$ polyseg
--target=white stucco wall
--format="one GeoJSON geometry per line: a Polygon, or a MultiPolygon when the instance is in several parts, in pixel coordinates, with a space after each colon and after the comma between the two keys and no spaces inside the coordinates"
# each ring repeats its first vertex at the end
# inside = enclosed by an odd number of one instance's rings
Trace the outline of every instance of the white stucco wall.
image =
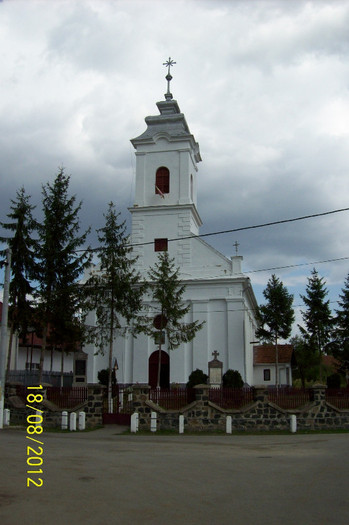
{"type": "MultiPolygon", "coordinates": [[[[253,385],[259,385],[272,386],[276,384],[276,370],[274,364],[260,364],[254,366],[254,376],[253,385]],[[270,381],[264,381],[264,370],[270,370],[270,381]]],[[[279,384],[282,385],[292,385],[292,370],[290,365],[280,364],[278,368],[279,384]],[[287,368],[289,371],[287,374],[287,368]]]]}
{"type": "MultiPolygon", "coordinates": [[[[182,281],[186,286],[184,299],[191,308],[184,321],[204,321],[203,327],[196,335],[194,340],[170,352],[170,382],[186,383],[191,372],[198,368],[208,374],[208,362],[212,360],[212,352],[218,350],[224,373],[229,368],[238,370],[246,383],[253,383],[253,351],[251,343],[255,338],[256,321],[255,316],[256,302],[249,279],[241,273],[242,257],[227,258],[198,237],[189,239],[185,237],[198,235],[201,222],[197,209],[197,186],[199,182],[197,164],[201,159],[199,148],[175,100],[157,104],[161,114],[146,118],[147,128],[145,132],[131,141],[136,150],[136,182],[134,204],[130,210],[132,217],[131,241],[134,246],[134,255],[139,256],[135,267],[146,279],[149,270],[157,263],[158,253],[154,251],[154,239],[159,238],[169,239],[168,248],[169,254],[179,268],[182,281]],[[163,166],[170,170],[170,192],[163,198],[155,193],[155,179],[157,169],[163,166]]],[[[158,347],[153,340],[141,334],[137,339],[130,337],[115,339],[114,354],[119,364],[117,375],[119,382],[148,382],[148,359],[158,347]]],[[[96,381],[98,369],[107,367],[107,356],[94,356],[94,347],[85,347],[89,354],[88,381],[96,381]]],[[[168,349],[165,342],[163,350],[168,349]]]]}

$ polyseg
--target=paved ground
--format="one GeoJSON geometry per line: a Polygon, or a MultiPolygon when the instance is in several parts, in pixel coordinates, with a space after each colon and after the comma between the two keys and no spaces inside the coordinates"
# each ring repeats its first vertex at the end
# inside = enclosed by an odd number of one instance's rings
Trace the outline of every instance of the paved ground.
{"type": "Polygon", "coordinates": [[[27,440],[25,431],[13,429],[0,430],[0,525],[76,525],[137,524],[170,525],[174,524],[245,525],[347,525],[349,521],[349,434],[330,434],[265,436],[162,436],[120,435],[114,425],[97,431],[86,433],[43,433],[41,440],[44,444],[43,487],[26,487],[26,446],[34,444],[27,440]]]}

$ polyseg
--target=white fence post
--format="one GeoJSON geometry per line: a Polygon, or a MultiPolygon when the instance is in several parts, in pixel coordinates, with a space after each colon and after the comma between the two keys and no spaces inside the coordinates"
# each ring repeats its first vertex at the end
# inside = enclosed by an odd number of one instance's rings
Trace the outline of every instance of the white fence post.
{"type": "Polygon", "coordinates": [[[151,412],[151,430],[152,432],[156,432],[157,428],[157,413],[155,412],[151,412]]]}
{"type": "Polygon", "coordinates": [[[232,418],[231,416],[227,416],[226,419],[226,433],[228,434],[232,434],[232,418]]]}
{"type": "Polygon", "coordinates": [[[35,415],[39,417],[37,418],[36,419],[35,426],[42,426],[43,424],[43,413],[42,415],[41,411],[37,410],[35,413],[37,414],[35,415]],[[41,417],[41,422],[38,422],[38,419],[39,421],[41,417]]]}
{"type": "Polygon", "coordinates": [[[76,431],[76,414],[75,412],[71,412],[70,415],[70,431],[76,431]]]}
{"type": "Polygon", "coordinates": [[[179,418],[179,434],[184,433],[184,415],[180,415],[179,418]]]}
{"type": "Polygon", "coordinates": [[[3,422],[4,426],[9,426],[10,422],[10,410],[8,409],[4,409],[4,418],[3,422]]]}
{"type": "Polygon", "coordinates": [[[61,428],[63,430],[67,430],[68,428],[68,412],[66,411],[62,411],[62,415],[61,428]]]}
{"type": "Polygon", "coordinates": [[[84,411],[80,411],[82,412],[79,412],[78,427],[79,430],[85,430],[85,427],[86,415],[84,411]]]}
{"type": "Polygon", "coordinates": [[[294,433],[297,431],[297,420],[296,415],[291,415],[290,418],[290,430],[293,434],[294,433]]]}
{"type": "Polygon", "coordinates": [[[139,416],[136,412],[131,415],[131,429],[130,427],[131,432],[135,433],[138,431],[139,423],[139,416]]]}

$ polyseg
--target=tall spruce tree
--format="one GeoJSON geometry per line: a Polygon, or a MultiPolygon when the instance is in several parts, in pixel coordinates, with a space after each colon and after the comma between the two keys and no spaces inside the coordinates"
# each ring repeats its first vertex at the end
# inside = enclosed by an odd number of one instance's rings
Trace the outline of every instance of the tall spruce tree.
{"type": "Polygon", "coordinates": [[[293,323],[295,318],[292,306],[293,302],[293,296],[288,293],[287,289],[280,280],[273,274],[268,282],[267,286],[263,293],[266,300],[266,304],[259,307],[258,312],[258,318],[261,325],[256,332],[257,337],[270,342],[275,346],[275,357],[276,387],[279,386],[278,359],[278,341],[280,338],[285,339],[289,337],[291,333],[293,323]]]}
{"type": "Polygon", "coordinates": [[[162,332],[164,331],[166,335],[168,343],[168,349],[171,350],[179,347],[182,343],[191,341],[195,336],[198,330],[202,328],[203,324],[198,321],[186,323],[182,321],[183,317],[190,311],[190,304],[186,305],[183,300],[183,295],[185,291],[185,285],[182,285],[179,278],[179,268],[175,268],[174,259],[171,259],[167,251],[160,253],[158,260],[154,268],[150,270],[149,274],[150,284],[150,291],[152,295],[153,301],[159,305],[159,314],[154,318],[144,318],[143,321],[142,331],[153,338],[159,341],[159,352],[158,367],[157,386],[160,387],[161,358],[162,344],[162,332]]]}
{"type": "Polygon", "coordinates": [[[64,174],[64,168],[60,168],[52,184],[48,183],[42,187],[42,200],[44,217],[42,222],[38,224],[37,263],[36,279],[38,283],[36,295],[38,312],[37,317],[41,324],[43,341],[40,358],[40,366],[39,379],[41,383],[45,352],[48,342],[59,346],[62,352],[72,348],[78,343],[81,336],[79,313],[81,303],[80,298],[80,289],[78,282],[81,275],[90,262],[89,249],[80,249],[85,244],[89,229],[81,235],[80,231],[79,214],[82,203],[76,204],[76,196],[69,196],[69,189],[70,177],[64,174]]]}
{"type": "Polygon", "coordinates": [[[297,335],[290,339],[290,343],[293,345],[295,358],[296,362],[296,367],[292,374],[294,379],[300,378],[303,389],[306,385],[306,381],[311,381],[315,380],[318,374],[319,364],[319,359],[317,355],[310,351],[306,341],[303,336],[297,335]]]}
{"type": "Polygon", "coordinates": [[[320,381],[322,381],[322,356],[326,348],[330,341],[333,327],[333,320],[329,303],[326,299],[328,292],[325,286],[324,279],[319,277],[317,270],[313,268],[311,275],[308,279],[308,283],[306,289],[306,295],[300,296],[307,308],[305,311],[301,311],[302,316],[305,327],[299,326],[299,327],[308,347],[309,351],[318,356],[320,368],[320,381]]]}
{"type": "Polygon", "coordinates": [[[113,344],[117,335],[124,335],[128,330],[133,332],[133,322],[137,316],[142,306],[142,298],[145,286],[141,281],[141,275],[133,269],[136,258],[132,256],[132,249],[129,245],[129,238],[126,234],[125,222],[119,223],[120,214],[116,212],[114,203],[110,202],[107,212],[104,216],[105,220],[105,226],[97,231],[100,246],[98,253],[100,262],[98,272],[91,276],[85,284],[86,292],[89,298],[90,307],[96,311],[96,327],[89,327],[89,341],[94,343],[98,348],[99,353],[104,354],[107,349],[109,358],[108,377],[108,411],[112,412],[112,372],[113,344]]]}
{"type": "Polygon", "coordinates": [[[26,194],[24,187],[16,192],[16,200],[11,200],[10,212],[6,215],[12,222],[0,222],[0,226],[9,232],[10,236],[0,236],[0,242],[7,242],[12,252],[12,256],[11,271],[12,277],[10,285],[9,310],[9,320],[10,332],[8,354],[8,360],[6,370],[6,379],[7,381],[10,366],[12,347],[13,335],[17,332],[19,336],[25,340],[27,335],[29,326],[33,324],[33,310],[32,297],[34,290],[32,283],[34,275],[35,265],[33,233],[35,229],[35,222],[31,214],[35,207],[30,204],[30,196],[26,194]]]}
{"type": "Polygon", "coordinates": [[[347,384],[349,383],[349,273],[342,289],[342,294],[339,295],[340,300],[337,302],[340,308],[336,310],[334,337],[335,343],[334,355],[341,361],[341,370],[345,373],[347,384]]]}

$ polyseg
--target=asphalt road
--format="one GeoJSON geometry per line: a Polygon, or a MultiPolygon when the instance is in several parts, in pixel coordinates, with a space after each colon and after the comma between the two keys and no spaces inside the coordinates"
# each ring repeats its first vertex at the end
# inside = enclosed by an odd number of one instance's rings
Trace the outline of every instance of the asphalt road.
{"type": "Polygon", "coordinates": [[[329,434],[261,436],[120,435],[114,425],[90,433],[44,433],[35,437],[43,442],[43,467],[27,467],[27,447],[39,445],[28,440],[25,430],[11,429],[0,430],[0,525],[76,525],[137,524],[170,525],[175,524],[226,525],[274,525],[349,525],[349,434],[329,434]],[[44,469],[42,487],[27,486],[27,476],[37,479],[39,475],[28,475],[27,469],[44,469]]]}

